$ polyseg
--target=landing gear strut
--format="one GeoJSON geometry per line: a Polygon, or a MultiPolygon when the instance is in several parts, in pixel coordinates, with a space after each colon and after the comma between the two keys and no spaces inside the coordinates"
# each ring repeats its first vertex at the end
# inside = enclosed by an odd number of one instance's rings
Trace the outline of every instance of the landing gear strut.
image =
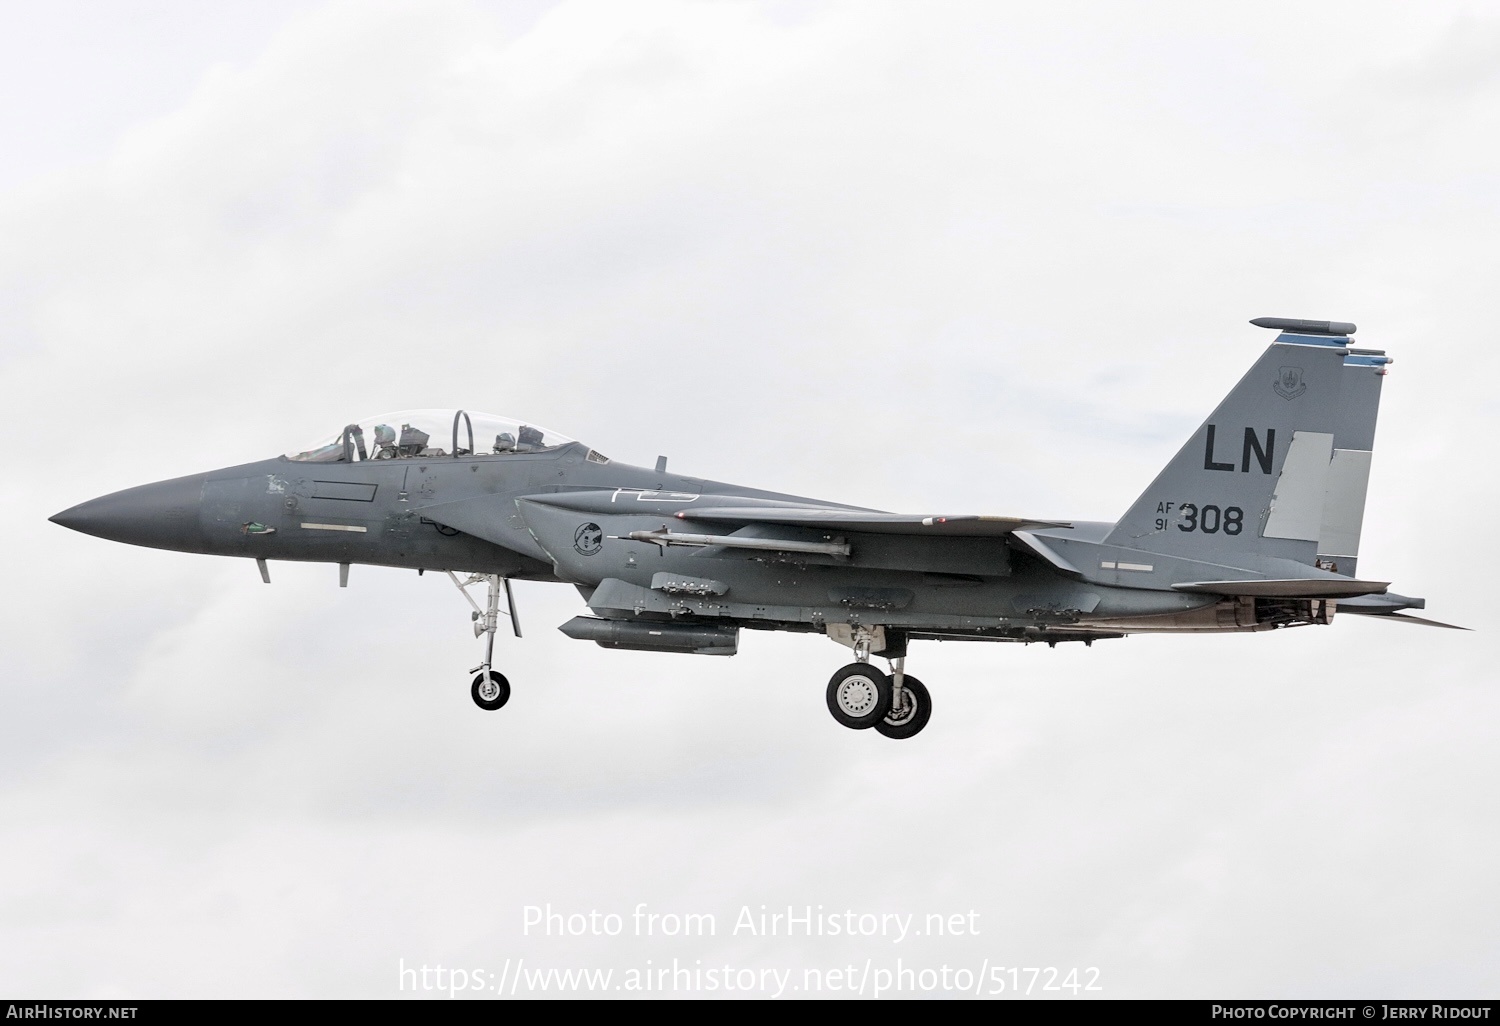
{"type": "Polygon", "coordinates": [[[904,739],[915,735],[925,727],[931,715],[931,700],[925,685],[915,677],[907,675],[901,690],[902,700],[900,704],[893,704],[892,710],[881,720],[873,725],[882,736],[894,739],[904,739]]]}
{"type": "Polygon", "coordinates": [[[495,574],[472,574],[462,582],[451,570],[445,572],[473,608],[472,618],[476,637],[483,636],[485,640],[484,662],[468,671],[476,675],[471,683],[471,697],[480,708],[489,711],[497,710],[506,704],[510,696],[510,684],[504,675],[492,669],[494,643],[500,611],[499,598],[503,589],[506,599],[506,615],[510,618],[515,637],[522,636],[508,579],[495,574]],[[481,608],[467,589],[477,583],[487,583],[487,599],[485,607],[481,608]]]}
{"type": "Polygon", "coordinates": [[[885,645],[884,635],[863,627],[844,628],[847,638],[834,637],[853,648],[856,661],[841,668],[830,680],[826,693],[828,708],[837,722],[852,729],[874,728],[884,736],[895,739],[909,738],[920,732],[927,724],[931,714],[931,697],[922,681],[905,673],[904,640],[899,650],[902,654],[887,657],[891,668],[891,674],[883,673],[869,663],[872,645],[885,645]]]}

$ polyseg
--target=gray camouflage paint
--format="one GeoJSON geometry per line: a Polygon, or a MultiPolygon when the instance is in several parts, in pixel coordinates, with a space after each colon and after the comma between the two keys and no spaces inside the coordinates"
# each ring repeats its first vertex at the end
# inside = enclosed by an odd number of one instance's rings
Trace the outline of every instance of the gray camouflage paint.
{"type": "MultiPolygon", "coordinates": [[[[1278,496],[1294,493],[1286,458],[1295,438],[1363,455],[1367,467],[1386,358],[1377,351],[1350,348],[1352,325],[1259,319],[1284,330],[1117,524],[1044,522],[1005,518],[899,516],[608,461],[576,441],[545,451],[316,463],[279,458],[134,488],[83,503],[52,518],[66,527],[133,544],[225,556],[462,571],[576,585],[603,626],[574,626],[569,635],[594,639],[647,636],[606,627],[608,623],[687,625],[764,629],[835,633],[830,624],[885,628],[874,650],[899,655],[911,639],[1042,641],[1091,640],[1141,631],[1261,630],[1330,620],[1337,600],[1347,611],[1386,615],[1423,605],[1353,578],[1354,553],[1341,553],[1342,566],[1322,557],[1317,539],[1266,536],[1278,496]],[[659,543],[684,534],[725,538],[760,548],[659,543]],[[779,551],[777,543],[827,551],[779,551]]],[[[1344,486],[1341,545],[1357,535],[1365,482],[1344,486]]],[[[1320,479],[1300,482],[1301,494],[1317,492],[1320,479]]],[[[698,650],[663,642],[661,651],[698,650]]]]}

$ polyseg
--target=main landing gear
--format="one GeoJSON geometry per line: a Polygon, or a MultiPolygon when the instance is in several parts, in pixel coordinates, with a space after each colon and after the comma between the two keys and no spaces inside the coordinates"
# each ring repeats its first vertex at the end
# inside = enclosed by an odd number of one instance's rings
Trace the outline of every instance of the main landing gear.
{"type": "Polygon", "coordinates": [[[473,608],[472,614],[475,636],[485,638],[485,661],[468,672],[475,674],[471,686],[471,698],[480,708],[489,711],[497,710],[505,705],[511,694],[510,684],[505,676],[492,668],[494,642],[500,613],[499,596],[503,589],[506,599],[506,614],[510,618],[514,634],[518,638],[522,636],[508,579],[495,574],[472,574],[461,582],[451,570],[445,572],[473,608]],[[467,589],[478,583],[487,583],[487,598],[485,607],[481,608],[467,589]]]}
{"type": "Polygon", "coordinates": [[[892,739],[904,739],[914,736],[926,726],[931,714],[931,698],[923,682],[904,672],[904,655],[889,658],[891,674],[883,673],[869,662],[870,638],[864,636],[855,638],[854,649],[857,661],[841,668],[831,678],[826,691],[827,706],[837,723],[852,729],[874,728],[881,734],[892,739]]]}

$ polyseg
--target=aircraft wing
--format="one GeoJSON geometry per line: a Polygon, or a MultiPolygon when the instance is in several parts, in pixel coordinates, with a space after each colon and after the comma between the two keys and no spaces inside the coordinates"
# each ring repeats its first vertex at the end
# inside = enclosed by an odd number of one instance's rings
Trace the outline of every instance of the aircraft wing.
{"type": "Polygon", "coordinates": [[[707,507],[673,514],[677,519],[706,522],[743,524],[771,524],[855,532],[934,537],[1002,537],[1018,530],[1046,527],[1070,528],[1069,523],[1012,517],[969,515],[929,516],[858,511],[818,507],[707,507]]]}

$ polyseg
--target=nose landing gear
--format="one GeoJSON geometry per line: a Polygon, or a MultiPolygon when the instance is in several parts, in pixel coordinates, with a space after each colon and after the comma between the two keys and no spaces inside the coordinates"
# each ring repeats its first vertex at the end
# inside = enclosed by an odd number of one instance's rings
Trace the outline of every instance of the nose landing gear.
{"type": "Polygon", "coordinates": [[[506,615],[510,618],[514,634],[518,639],[522,635],[508,579],[495,574],[471,574],[462,583],[452,571],[445,572],[473,608],[472,615],[475,637],[485,637],[485,657],[482,663],[468,672],[476,674],[471,685],[471,698],[480,708],[489,711],[497,710],[506,704],[510,696],[510,683],[504,675],[492,669],[494,641],[500,612],[499,598],[502,588],[506,598],[506,615]],[[487,583],[487,599],[485,607],[481,608],[467,589],[477,583],[487,583]]]}

